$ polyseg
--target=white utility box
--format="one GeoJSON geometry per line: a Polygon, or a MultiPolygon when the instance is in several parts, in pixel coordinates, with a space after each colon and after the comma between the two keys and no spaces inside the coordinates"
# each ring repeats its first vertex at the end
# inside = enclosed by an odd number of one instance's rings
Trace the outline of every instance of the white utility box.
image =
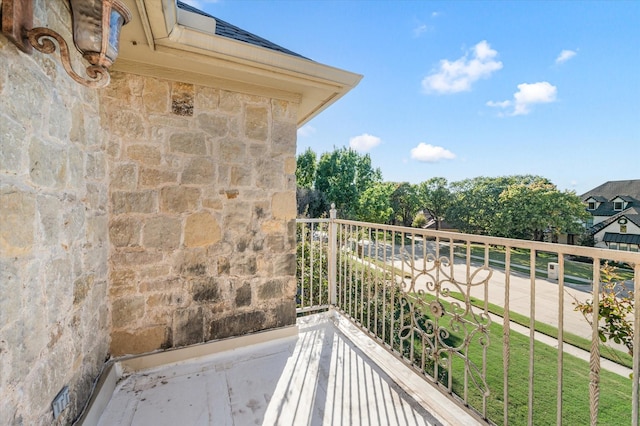
{"type": "Polygon", "coordinates": [[[548,265],[547,271],[548,279],[558,280],[558,263],[554,262],[549,262],[548,265]]]}

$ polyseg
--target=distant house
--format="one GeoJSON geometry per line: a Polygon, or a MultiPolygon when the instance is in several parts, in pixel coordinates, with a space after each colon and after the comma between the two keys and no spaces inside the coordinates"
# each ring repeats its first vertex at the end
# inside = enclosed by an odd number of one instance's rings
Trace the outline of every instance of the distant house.
{"type": "Polygon", "coordinates": [[[640,179],[634,180],[612,181],[607,182],[589,191],[581,196],[586,205],[587,211],[592,214],[590,220],[587,224],[587,230],[594,238],[596,247],[630,251],[640,251],[640,179]]]}
{"type": "Polygon", "coordinates": [[[458,229],[451,224],[445,220],[441,220],[439,226],[437,226],[437,219],[432,216],[429,212],[423,211],[427,222],[423,227],[423,229],[439,230],[444,231],[454,232],[458,232],[458,229]]]}

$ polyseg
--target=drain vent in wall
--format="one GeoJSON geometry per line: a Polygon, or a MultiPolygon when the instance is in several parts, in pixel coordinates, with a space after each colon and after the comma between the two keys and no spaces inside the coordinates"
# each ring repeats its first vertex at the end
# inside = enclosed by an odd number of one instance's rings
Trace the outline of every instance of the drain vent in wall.
{"type": "Polygon", "coordinates": [[[68,386],[64,386],[61,391],[57,394],[52,403],[52,406],[54,419],[56,419],[68,405],[70,401],[69,390],[68,386]]]}

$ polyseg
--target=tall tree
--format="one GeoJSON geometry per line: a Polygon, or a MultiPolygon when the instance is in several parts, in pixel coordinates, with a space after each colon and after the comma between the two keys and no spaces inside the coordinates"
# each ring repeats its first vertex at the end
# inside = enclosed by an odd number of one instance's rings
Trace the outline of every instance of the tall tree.
{"type": "Polygon", "coordinates": [[[393,210],[391,206],[391,197],[395,189],[395,185],[390,183],[376,182],[363,191],[359,199],[358,219],[362,221],[386,224],[389,222],[393,214],[393,210]]]}
{"type": "Polygon", "coordinates": [[[417,185],[417,195],[421,206],[436,222],[436,230],[439,230],[448,210],[452,204],[453,200],[453,195],[450,190],[446,179],[441,177],[434,177],[417,185]]]}
{"type": "Polygon", "coordinates": [[[406,182],[397,183],[391,197],[391,206],[393,210],[393,224],[400,224],[403,226],[411,226],[414,217],[420,208],[420,204],[417,194],[416,187],[406,182]]]}
{"type": "Polygon", "coordinates": [[[345,148],[339,148],[330,153],[324,153],[320,158],[316,171],[315,188],[323,193],[328,203],[335,203],[340,216],[348,218],[357,218],[359,196],[370,186],[381,181],[382,177],[380,170],[372,167],[369,154],[362,155],[351,149],[345,148]]]}
{"type": "Polygon", "coordinates": [[[316,153],[311,148],[307,148],[302,154],[298,155],[296,163],[296,182],[298,188],[305,188],[309,189],[313,188],[316,175],[316,166],[317,160],[316,153]]]}
{"type": "Polygon", "coordinates": [[[564,191],[559,191],[556,186],[549,182],[541,179],[527,184],[521,183],[510,185],[500,195],[499,199],[501,207],[495,218],[492,230],[493,235],[515,238],[528,239],[543,241],[546,233],[556,238],[560,233],[580,233],[587,213],[581,200],[574,192],[564,191]]]}
{"type": "Polygon", "coordinates": [[[453,182],[450,186],[453,193],[453,201],[446,214],[447,220],[462,232],[491,235],[494,231],[496,214],[500,211],[501,207],[499,198],[501,193],[511,184],[528,184],[537,180],[548,182],[545,178],[531,175],[515,175],[500,177],[478,177],[457,182],[453,182]]]}

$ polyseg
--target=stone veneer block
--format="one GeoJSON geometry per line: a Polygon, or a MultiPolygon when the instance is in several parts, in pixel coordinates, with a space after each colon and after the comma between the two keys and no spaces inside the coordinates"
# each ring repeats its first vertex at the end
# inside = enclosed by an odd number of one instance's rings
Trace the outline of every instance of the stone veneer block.
{"type": "Polygon", "coordinates": [[[172,83],[171,100],[172,112],[177,115],[184,116],[193,116],[194,100],[194,86],[190,84],[175,82],[172,83]]]}
{"type": "Polygon", "coordinates": [[[268,108],[251,106],[246,108],[245,125],[245,133],[248,138],[261,141],[266,141],[268,136],[268,108]]]}
{"type": "Polygon", "coordinates": [[[144,247],[157,249],[167,251],[175,250],[179,247],[181,238],[182,222],[179,218],[175,218],[163,216],[156,216],[146,220],[144,225],[143,240],[144,247]]]}
{"type": "Polygon", "coordinates": [[[213,160],[208,158],[194,158],[188,161],[182,173],[181,183],[188,185],[202,185],[211,184],[215,181],[216,173],[216,166],[213,160]]]}
{"type": "Polygon", "coordinates": [[[162,326],[154,326],[135,330],[134,332],[122,331],[116,331],[112,333],[111,356],[120,356],[128,354],[136,354],[148,352],[164,347],[168,344],[167,333],[166,327],[162,326]]]}
{"type": "Polygon", "coordinates": [[[184,243],[186,247],[196,247],[209,245],[220,241],[221,237],[221,229],[216,219],[210,214],[206,212],[192,214],[188,218],[187,216],[184,233],[184,243]]]}
{"type": "Polygon", "coordinates": [[[295,193],[287,192],[278,192],[273,195],[272,200],[272,214],[275,219],[284,220],[293,220],[296,216],[296,212],[295,193]]]}
{"type": "Polygon", "coordinates": [[[4,256],[17,256],[27,254],[32,250],[35,232],[34,223],[36,208],[36,200],[34,194],[27,193],[14,189],[5,190],[0,188],[0,233],[0,248],[2,248],[4,256]]]}
{"type": "Polygon", "coordinates": [[[144,105],[147,113],[167,113],[169,108],[169,83],[165,81],[161,81],[157,79],[145,79],[144,83],[144,87],[142,95],[144,105]]]}
{"type": "Polygon", "coordinates": [[[157,194],[152,191],[137,191],[135,192],[116,192],[112,193],[111,201],[112,205],[112,210],[114,214],[133,213],[152,213],[156,211],[156,204],[157,194]]]}
{"type": "Polygon", "coordinates": [[[178,133],[171,135],[169,140],[170,144],[170,151],[173,152],[202,156],[207,154],[207,146],[204,135],[203,133],[187,132],[189,133],[178,133]]]}
{"type": "Polygon", "coordinates": [[[160,191],[160,210],[164,212],[180,213],[194,211],[198,206],[198,202],[200,198],[201,192],[199,188],[188,187],[184,186],[169,187],[163,187],[160,191]]]}

